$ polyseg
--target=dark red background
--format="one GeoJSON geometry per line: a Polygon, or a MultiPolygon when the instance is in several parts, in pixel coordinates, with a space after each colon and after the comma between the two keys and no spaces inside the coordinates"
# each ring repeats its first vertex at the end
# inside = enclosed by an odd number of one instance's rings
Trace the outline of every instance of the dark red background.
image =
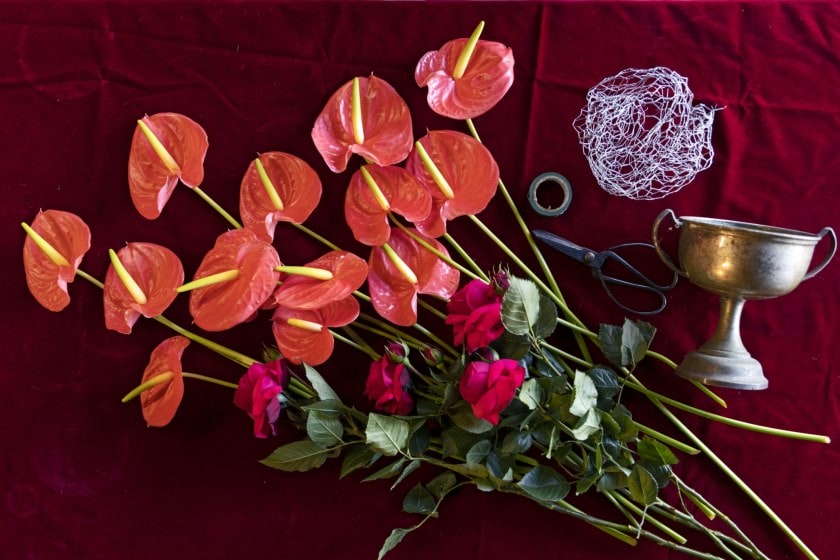
{"type": "MultiPolygon", "coordinates": [[[[679,214],[729,218],[817,232],[825,226],[839,227],[840,5],[830,2],[358,3],[342,4],[217,1],[165,2],[7,2],[0,5],[0,181],[3,244],[0,400],[0,557],[18,559],[259,558],[373,558],[390,529],[417,521],[399,510],[404,492],[429,473],[422,471],[391,493],[388,482],[361,483],[357,473],[339,481],[337,463],[303,475],[273,471],[256,462],[298,434],[286,429],[278,440],[255,440],[248,417],[234,406],[226,389],[189,382],[182,408],[169,428],[146,429],[137,404],[118,401],[139,379],[151,349],[171,332],[151,321],[141,321],[129,337],[104,330],[99,289],[81,280],[70,286],[73,303],[59,315],[44,310],[27,294],[21,262],[22,221],[31,221],[40,208],[64,209],[81,215],[92,228],[93,246],[82,267],[101,279],[107,266],[107,249],[131,241],[155,241],[176,250],[189,274],[226,224],[191,192],[179,186],[159,221],[147,222],[131,206],[126,181],[127,153],[137,117],[167,110],[187,114],[205,126],[211,142],[203,188],[227,208],[236,211],[239,179],[256,152],[281,149],[304,158],[318,171],[324,184],[324,197],[309,226],[352,248],[340,209],[348,174],[332,175],[308,139],[314,119],[332,91],[354,76],[373,73],[394,85],[412,108],[415,130],[463,126],[432,114],[412,76],[419,56],[487,21],[485,36],[514,48],[516,81],[502,103],[475,122],[529,223],[599,249],[621,241],[647,240],[653,219],[666,207],[679,214]],[[687,77],[697,101],[721,107],[714,124],[715,163],[682,191],[660,201],[640,202],[608,195],[595,184],[571,125],[590,87],[625,68],[666,66],[687,77]],[[545,170],[565,173],[575,188],[571,210],[559,219],[539,219],[524,203],[528,183],[545,170]]],[[[641,368],[641,379],[677,398],[742,419],[839,439],[840,264],[834,264],[781,299],[747,303],[742,327],[745,344],[764,365],[771,387],[764,392],[719,391],[730,403],[724,412],[659,364],[641,368]]],[[[582,524],[516,498],[466,489],[446,501],[439,517],[405,539],[393,558],[675,558],[648,542],[634,550],[582,524]]],[[[840,518],[838,447],[753,434],[680,415],[824,560],[836,557],[836,523],[840,518]]],[[[683,458],[677,472],[729,513],[774,559],[802,557],[740,492],[705,458],[683,458]]],[[[659,330],[653,347],[677,361],[708,338],[717,318],[717,298],[684,281],[671,293],[668,309],[651,320],[659,330]]],[[[624,318],[584,269],[552,255],[551,264],[574,310],[591,326],[624,318]]],[[[321,372],[360,406],[367,359],[342,347],[321,372]]],[[[266,317],[215,338],[255,357],[272,338],[266,317]]],[[[242,369],[193,344],[185,353],[185,369],[235,381],[242,369]]],[[[285,263],[301,264],[322,250],[293,229],[280,225],[275,243],[285,263]]],[[[469,223],[454,222],[452,232],[488,269],[504,260],[469,223]]],[[[481,217],[521,251],[522,241],[500,199],[481,217]]],[[[645,401],[631,394],[626,401],[639,419],[677,435],[645,401]]],[[[187,324],[184,298],[167,314],[187,324]]],[[[591,511],[603,512],[595,496],[575,503],[591,511]]]]}

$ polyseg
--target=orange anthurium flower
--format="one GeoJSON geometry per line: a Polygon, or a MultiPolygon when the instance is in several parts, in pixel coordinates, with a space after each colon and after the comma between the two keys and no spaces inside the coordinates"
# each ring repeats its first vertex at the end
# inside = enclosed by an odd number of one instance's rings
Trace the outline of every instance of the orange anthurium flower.
{"type": "Polygon", "coordinates": [[[353,174],[346,193],[344,210],[346,221],[358,241],[369,246],[378,246],[388,241],[391,229],[387,212],[392,211],[401,215],[411,222],[415,222],[427,217],[431,209],[431,196],[428,190],[421,185],[412,174],[402,168],[394,166],[383,167],[374,165],[365,165],[353,174]]]}
{"type": "Polygon", "coordinates": [[[314,144],[333,173],[344,171],[352,154],[357,154],[369,161],[383,166],[392,165],[403,161],[410,151],[413,135],[411,118],[408,106],[391,85],[371,74],[371,78],[355,78],[342,86],[330,98],[325,107],[317,118],[311,134],[314,144]]]}
{"type": "MultiPolygon", "coordinates": [[[[458,288],[460,272],[449,265],[402,230],[394,229],[387,245],[372,248],[369,263],[368,285],[372,303],[376,311],[384,318],[397,325],[406,326],[413,325],[417,320],[417,294],[422,293],[436,296],[443,299],[449,299],[458,288]],[[398,257],[389,254],[392,250],[398,257]]],[[[440,252],[449,255],[442,243],[417,233],[440,252]]]]}
{"type": "Polygon", "coordinates": [[[67,284],[73,281],[80,262],[90,247],[91,234],[88,227],[81,218],[72,213],[55,210],[40,211],[31,226],[24,226],[35,234],[28,233],[23,245],[23,258],[27,284],[31,293],[40,304],[51,311],[61,311],[69,304],[70,298],[67,289],[67,284]]]}
{"type": "Polygon", "coordinates": [[[140,301],[120,276],[118,268],[113,263],[108,267],[104,283],[104,303],[105,323],[107,328],[125,334],[130,334],[133,326],[141,315],[151,317],[159,315],[170,305],[177,295],[176,288],[182,284],[184,279],[183,267],[177,255],[166,247],[151,243],[136,242],[127,244],[116,253],[116,257],[142,294],[140,301]]]}
{"type": "Polygon", "coordinates": [[[203,163],[209,145],[207,135],[203,128],[194,121],[183,115],[175,113],[159,113],[139,120],[133,136],[128,163],[128,176],[131,198],[138,212],[147,219],[157,219],[179,180],[187,187],[194,188],[200,185],[204,177],[203,163]]]}
{"type": "Polygon", "coordinates": [[[181,359],[184,350],[191,342],[184,336],[175,336],[162,341],[152,352],[149,363],[144,372],[141,383],[159,383],[141,393],[140,399],[143,416],[149,427],[163,427],[171,422],[182,400],[184,392],[181,359]]]}
{"type": "Polygon", "coordinates": [[[215,245],[205,256],[195,274],[196,280],[229,271],[237,271],[232,279],[192,290],[190,294],[189,308],[196,324],[206,331],[220,331],[228,329],[251,318],[273,292],[281,274],[273,269],[281,264],[277,252],[271,244],[261,240],[251,230],[241,229],[228,231],[217,238],[215,245]]]}
{"type": "Polygon", "coordinates": [[[281,152],[268,152],[259,155],[249,166],[241,182],[240,195],[240,214],[245,227],[254,231],[261,240],[272,242],[277,222],[283,221],[301,224],[307,219],[319,203],[322,191],[321,181],[316,172],[303,160],[293,155],[281,152]]]}
{"type": "Polygon", "coordinates": [[[420,139],[406,162],[406,168],[430,191],[432,198],[432,210],[426,218],[415,223],[416,227],[428,237],[438,237],[446,232],[446,221],[459,216],[477,214],[484,210],[494,195],[499,181],[499,171],[497,163],[487,148],[471,136],[455,131],[431,131],[420,139]]]}
{"type": "Polygon", "coordinates": [[[305,265],[305,268],[328,271],[332,277],[325,280],[302,274],[291,274],[274,293],[274,298],[276,305],[289,308],[310,310],[319,308],[330,302],[346,298],[361,286],[367,277],[368,267],[365,261],[351,252],[343,251],[332,251],[305,265]]]}
{"type": "Polygon", "coordinates": [[[514,78],[513,68],[514,62],[512,50],[501,43],[479,40],[470,47],[470,39],[460,38],[445,43],[439,50],[426,53],[419,61],[415,71],[415,80],[420,87],[428,86],[427,101],[432,110],[441,115],[460,120],[477,117],[492,108],[506,93],[512,85],[514,78]],[[457,67],[460,60],[465,66],[457,67]],[[465,49],[475,49],[465,54],[465,49]]]}
{"type": "Polygon", "coordinates": [[[279,350],[288,360],[296,364],[303,362],[314,366],[324,363],[332,353],[334,346],[334,339],[328,329],[347,325],[357,318],[360,310],[358,301],[351,295],[343,299],[331,302],[322,307],[311,310],[297,310],[285,307],[277,307],[272,318],[274,336],[279,350]]]}

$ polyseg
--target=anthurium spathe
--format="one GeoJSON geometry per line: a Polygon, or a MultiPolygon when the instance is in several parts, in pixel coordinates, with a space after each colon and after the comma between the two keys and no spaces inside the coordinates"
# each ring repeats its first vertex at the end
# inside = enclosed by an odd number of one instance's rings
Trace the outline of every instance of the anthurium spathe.
{"type": "Polygon", "coordinates": [[[514,61],[512,50],[501,43],[479,40],[478,36],[483,28],[483,21],[470,38],[460,38],[445,43],[439,50],[426,53],[419,61],[415,70],[415,80],[420,87],[428,86],[427,101],[432,110],[441,115],[451,118],[461,120],[477,117],[495,106],[510,88],[514,79],[513,67],[514,61]]]}
{"type": "Polygon", "coordinates": [[[245,227],[254,231],[261,240],[272,242],[277,222],[285,221],[300,224],[307,219],[319,203],[322,191],[321,182],[316,172],[304,161],[296,156],[287,153],[274,151],[260,154],[249,166],[241,182],[240,193],[240,214],[245,227]]]}
{"type": "MultiPolygon", "coordinates": [[[[432,295],[446,300],[454,294],[458,287],[460,273],[427,248],[401,229],[394,229],[388,243],[382,246],[372,248],[369,263],[368,285],[372,303],[376,311],[384,318],[397,325],[406,326],[413,325],[417,320],[417,293],[432,295]]],[[[412,229],[413,233],[423,239],[431,246],[448,257],[448,253],[442,244],[435,240],[427,237],[412,229]]]]}
{"type": "Polygon", "coordinates": [[[141,410],[148,426],[153,427],[163,427],[171,422],[182,400],[184,392],[184,385],[181,358],[185,349],[191,342],[184,336],[174,336],[163,341],[154,349],[142,378],[141,386],[149,387],[140,393],[141,410]]]}
{"type": "Polygon", "coordinates": [[[352,154],[358,154],[366,160],[384,166],[396,164],[404,160],[410,151],[413,137],[411,116],[407,105],[392,86],[385,81],[372,75],[368,78],[357,77],[340,87],[331,97],[317,118],[311,133],[313,142],[329,168],[334,172],[344,171],[352,154]]]}
{"type": "Polygon", "coordinates": [[[333,301],[344,299],[358,289],[365,281],[368,271],[367,263],[363,259],[348,251],[334,250],[309,263],[302,268],[303,274],[291,274],[284,278],[281,286],[276,289],[273,298],[276,305],[297,309],[317,309],[333,301]],[[313,274],[306,274],[307,269],[314,272],[323,271],[328,273],[329,278],[323,279],[313,274]]]}
{"type": "Polygon", "coordinates": [[[388,213],[393,212],[402,216],[412,223],[426,218],[431,210],[431,196],[428,190],[421,185],[412,174],[400,167],[392,166],[384,167],[371,164],[363,166],[352,175],[345,197],[345,219],[357,241],[370,246],[377,246],[388,241],[391,230],[388,213]]]}
{"type": "Polygon", "coordinates": [[[199,124],[186,116],[176,113],[158,113],[139,120],[133,136],[128,162],[128,179],[132,201],[140,214],[148,219],[157,219],[179,181],[188,187],[197,188],[204,179],[204,160],[209,146],[207,134],[199,124]]]}
{"type": "Polygon", "coordinates": [[[52,311],[62,311],[71,301],[66,285],[74,280],[76,272],[83,257],[90,247],[91,234],[89,228],[80,217],[72,213],[58,210],[46,210],[38,213],[31,225],[22,224],[27,233],[23,248],[24,267],[28,288],[37,301],[44,307],[52,311]]]}
{"type": "Polygon", "coordinates": [[[446,221],[459,216],[478,214],[485,209],[495,193],[499,180],[498,165],[490,152],[484,145],[469,135],[454,131],[431,131],[416,142],[415,147],[404,165],[432,195],[432,206],[428,217],[414,223],[416,227],[427,236],[438,237],[446,233],[446,221]]]}
{"type": "Polygon", "coordinates": [[[214,246],[205,256],[193,277],[200,279],[219,274],[231,273],[228,280],[193,289],[190,294],[189,308],[196,324],[206,331],[220,331],[228,329],[249,319],[271,295],[281,274],[274,269],[281,264],[277,252],[271,244],[258,238],[254,232],[245,229],[227,231],[218,237],[214,246]]]}
{"type": "Polygon", "coordinates": [[[303,362],[314,366],[326,362],[334,350],[334,339],[328,328],[345,326],[357,318],[360,310],[358,301],[352,295],[343,299],[331,302],[319,308],[310,310],[293,309],[281,306],[276,308],[272,317],[274,338],[278,348],[285,358],[296,364],[303,362]]]}
{"type": "Polygon", "coordinates": [[[127,244],[115,254],[112,250],[112,264],[108,267],[104,283],[104,307],[105,323],[107,328],[125,334],[130,334],[133,326],[141,315],[151,317],[159,315],[170,305],[177,295],[176,288],[182,284],[184,279],[183,267],[177,255],[166,247],[152,243],[135,242],[127,244]]]}

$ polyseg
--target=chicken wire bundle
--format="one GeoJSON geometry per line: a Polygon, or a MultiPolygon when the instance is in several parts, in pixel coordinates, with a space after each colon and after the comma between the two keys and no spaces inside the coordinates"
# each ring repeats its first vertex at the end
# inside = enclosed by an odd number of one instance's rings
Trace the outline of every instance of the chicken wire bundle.
{"type": "Polygon", "coordinates": [[[646,69],[627,69],[602,81],[587,93],[587,103],[573,123],[588,162],[599,185],[608,193],[637,200],[651,200],[660,198],[677,191],[694,179],[695,175],[711,165],[714,153],[711,143],[712,127],[715,109],[702,104],[693,106],[693,94],[688,87],[686,78],[665,67],[646,69]]]}

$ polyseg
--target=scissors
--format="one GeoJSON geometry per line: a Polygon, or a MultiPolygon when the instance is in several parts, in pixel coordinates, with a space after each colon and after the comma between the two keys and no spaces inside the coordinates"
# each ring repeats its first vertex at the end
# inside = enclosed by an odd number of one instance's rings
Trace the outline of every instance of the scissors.
{"type": "Polygon", "coordinates": [[[640,315],[653,315],[663,310],[668,302],[664,292],[674,288],[679,278],[675,273],[673,280],[667,285],[657,284],[619,255],[615,251],[630,247],[637,247],[648,248],[655,251],[654,245],[646,243],[626,243],[615,246],[607,250],[598,252],[578,245],[564,238],[544,230],[533,230],[532,235],[550,247],[586,265],[591,269],[593,276],[599,279],[611,300],[626,311],[640,315]],[[653,294],[658,298],[659,304],[655,309],[636,309],[620,302],[610,288],[610,284],[639,290],[653,294]],[[625,269],[636,281],[627,280],[605,274],[602,269],[610,259],[614,261],[625,269]]]}

